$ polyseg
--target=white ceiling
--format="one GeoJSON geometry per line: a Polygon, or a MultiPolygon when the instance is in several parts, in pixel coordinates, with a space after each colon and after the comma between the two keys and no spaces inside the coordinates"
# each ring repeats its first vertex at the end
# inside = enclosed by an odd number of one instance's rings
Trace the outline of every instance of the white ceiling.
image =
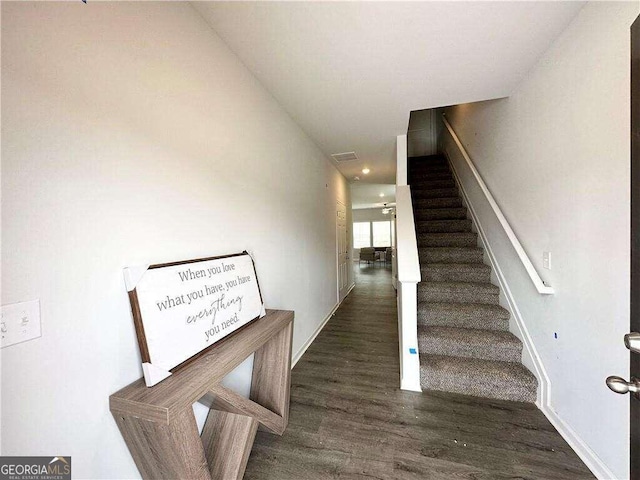
{"type": "Polygon", "coordinates": [[[359,182],[351,184],[351,200],[353,209],[358,209],[383,207],[385,202],[386,203],[395,205],[395,184],[374,184],[359,182]],[[380,197],[381,192],[384,196],[380,197]]]}
{"type": "Polygon", "coordinates": [[[366,165],[372,171],[363,182],[391,183],[395,181],[395,136],[406,133],[410,111],[508,96],[585,3],[578,2],[256,2],[193,2],[194,6],[245,64],[326,154],[355,151],[361,160],[337,166],[350,181],[366,165]]]}

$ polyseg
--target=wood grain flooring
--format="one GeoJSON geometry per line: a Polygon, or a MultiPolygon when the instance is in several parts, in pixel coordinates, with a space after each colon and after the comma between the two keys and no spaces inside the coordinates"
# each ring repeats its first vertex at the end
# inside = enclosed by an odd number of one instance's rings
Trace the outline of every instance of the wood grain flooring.
{"type": "Polygon", "coordinates": [[[449,393],[414,393],[399,391],[398,341],[395,293],[390,283],[390,270],[380,266],[355,266],[357,285],[293,370],[289,425],[282,437],[259,431],[243,478],[257,480],[369,479],[590,479],[594,477],[539,410],[533,404],[485,399],[449,393]]]}

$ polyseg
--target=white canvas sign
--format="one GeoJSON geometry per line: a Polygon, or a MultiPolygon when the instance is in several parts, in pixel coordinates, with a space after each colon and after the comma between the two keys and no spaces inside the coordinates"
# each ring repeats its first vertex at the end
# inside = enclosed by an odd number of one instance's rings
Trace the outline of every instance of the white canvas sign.
{"type": "Polygon", "coordinates": [[[141,269],[124,269],[143,361],[146,365],[144,371],[148,386],[167,377],[172,369],[254,319],[265,315],[252,258],[247,253],[192,262],[153,266],[141,269]]]}

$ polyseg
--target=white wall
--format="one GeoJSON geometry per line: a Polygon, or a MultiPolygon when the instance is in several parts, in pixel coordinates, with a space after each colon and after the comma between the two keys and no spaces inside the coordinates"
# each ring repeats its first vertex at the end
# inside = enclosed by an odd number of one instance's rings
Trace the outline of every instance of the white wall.
{"type": "MultiPolygon", "coordinates": [[[[108,410],[108,395],[141,376],[140,359],[122,275],[123,266],[193,258],[249,250],[254,254],[266,307],[295,310],[294,353],[303,345],[337,303],[335,200],[350,205],[348,184],[311,141],[187,3],[2,3],[2,304],[40,298],[43,338],[2,350],[2,455],[72,455],[75,478],[134,478],[140,476],[108,410]]],[[[236,379],[237,388],[246,388],[249,373],[247,365],[236,379]]]]}
{"type": "Polygon", "coordinates": [[[437,137],[436,132],[437,118],[435,109],[411,111],[410,115],[407,136],[407,153],[408,157],[433,155],[437,153],[437,137]]]}
{"type": "Polygon", "coordinates": [[[378,208],[364,209],[356,209],[352,210],[353,222],[389,221],[394,217],[390,214],[386,215],[382,213],[382,207],[378,208]]]}
{"type": "Polygon", "coordinates": [[[565,432],[576,436],[581,454],[592,455],[593,465],[603,476],[608,470],[616,478],[628,477],[628,397],[609,392],[603,380],[613,374],[628,376],[628,354],[622,340],[629,327],[629,185],[630,181],[629,118],[630,57],[628,28],[639,12],[638,2],[628,3],[588,3],[509,99],[457,106],[446,110],[448,118],[540,274],[557,290],[555,296],[539,296],[480,193],[472,189],[472,200],[489,234],[490,242],[548,374],[551,386],[548,410],[559,419],[565,432]],[[542,251],[552,252],[552,270],[542,270],[542,251]]]}

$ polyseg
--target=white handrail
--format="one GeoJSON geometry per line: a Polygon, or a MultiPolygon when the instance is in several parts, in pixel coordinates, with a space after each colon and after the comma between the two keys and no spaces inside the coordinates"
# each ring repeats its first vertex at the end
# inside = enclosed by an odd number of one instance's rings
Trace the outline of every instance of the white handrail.
{"type": "Polygon", "coordinates": [[[550,295],[555,293],[553,288],[545,284],[539,275],[500,208],[479,173],[452,127],[443,113],[442,117],[443,122],[474,176],[481,190],[505,232],[539,294],[550,295]]]}
{"type": "Polygon", "coordinates": [[[410,188],[407,184],[400,186],[396,186],[396,212],[397,244],[397,261],[398,281],[403,282],[421,282],[421,276],[415,226],[410,188]]]}

